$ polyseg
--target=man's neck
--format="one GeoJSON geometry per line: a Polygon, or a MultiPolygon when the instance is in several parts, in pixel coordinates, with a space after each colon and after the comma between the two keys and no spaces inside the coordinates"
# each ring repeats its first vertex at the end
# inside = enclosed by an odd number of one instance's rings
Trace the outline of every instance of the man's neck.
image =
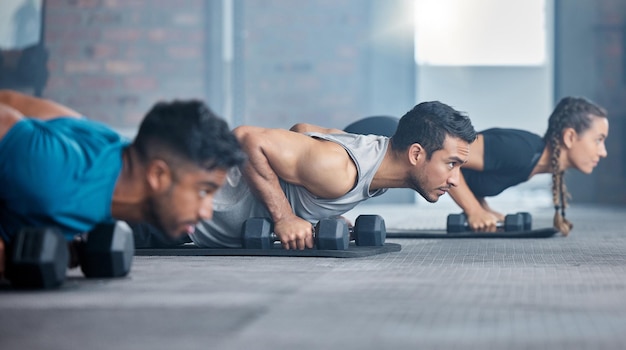
{"type": "Polygon", "coordinates": [[[408,175],[409,171],[406,164],[402,160],[400,155],[392,149],[390,144],[380,165],[375,174],[369,189],[374,190],[385,188],[402,188],[407,187],[407,183],[406,179],[408,175]]]}
{"type": "Polygon", "coordinates": [[[115,219],[131,221],[140,221],[144,220],[144,206],[146,205],[147,189],[145,179],[145,168],[143,164],[140,160],[136,150],[131,145],[123,153],[123,165],[114,190],[111,208],[112,215],[115,219]]]}

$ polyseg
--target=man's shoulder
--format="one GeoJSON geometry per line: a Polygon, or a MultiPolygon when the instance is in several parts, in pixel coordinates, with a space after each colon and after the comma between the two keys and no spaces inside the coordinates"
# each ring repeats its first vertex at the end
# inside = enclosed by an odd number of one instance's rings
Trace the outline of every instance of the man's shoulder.
{"type": "Polygon", "coordinates": [[[374,143],[379,143],[389,139],[389,137],[371,134],[365,135],[361,134],[341,133],[332,133],[330,134],[314,132],[309,132],[305,134],[315,138],[338,142],[355,143],[359,144],[374,143]]]}

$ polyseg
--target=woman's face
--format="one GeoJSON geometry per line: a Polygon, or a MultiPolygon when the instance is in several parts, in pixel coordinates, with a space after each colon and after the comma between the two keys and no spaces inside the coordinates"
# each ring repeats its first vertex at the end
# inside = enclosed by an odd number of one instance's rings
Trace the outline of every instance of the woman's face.
{"type": "Polygon", "coordinates": [[[574,131],[569,137],[567,131],[564,134],[564,142],[567,152],[567,168],[575,168],[586,174],[590,174],[597,165],[600,159],[607,157],[607,152],[605,144],[605,140],[608,135],[609,124],[607,118],[602,117],[592,116],[592,122],[590,128],[578,134],[574,131]]]}

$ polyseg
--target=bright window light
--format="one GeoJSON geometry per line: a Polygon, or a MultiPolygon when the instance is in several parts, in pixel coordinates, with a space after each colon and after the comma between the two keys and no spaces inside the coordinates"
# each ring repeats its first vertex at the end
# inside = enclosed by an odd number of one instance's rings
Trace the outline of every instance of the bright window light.
{"type": "Polygon", "coordinates": [[[8,50],[21,49],[36,44],[40,41],[42,0],[0,0],[0,49],[8,50]]]}
{"type": "Polygon", "coordinates": [[[502,65],[523,66],[545,65],[546,55],[546,5],[544,0],[415,0],[415,61],[421,65],[468,66],[497,66],[502,65]]]}

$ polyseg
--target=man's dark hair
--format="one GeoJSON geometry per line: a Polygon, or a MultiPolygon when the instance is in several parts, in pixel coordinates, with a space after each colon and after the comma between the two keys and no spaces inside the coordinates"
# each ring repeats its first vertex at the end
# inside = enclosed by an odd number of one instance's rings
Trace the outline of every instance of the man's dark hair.
{"type": "Polygon", "coordinates": [[[198,100],[190,100],[186,101],[160,102],[155,104],[145,117],[141,124],[133,145],[144,161],[159,158],[172,162],[182,161],[191,163],[207,170],[212,170],[216,168],[229,168],[243,163],[245,157],[238,142],[225,121],[213,113],[206,104],[198,100]]]}
{"type": "Polygon", "coordinates": [[[406,150],[411,144],[418,143],[426,150],[428,161],[434,152],[443,148],[443,144],[446,136],[449,135],[455,138],[459,138],[469,143],[473,142],[476,138],[476,132],[468,116],[439,101],[434,101],[430,102],[423,102],[418,104],[401,118],[395,133],[391,138],[391,146],[394,151],[399,151],[406,150]]]}

